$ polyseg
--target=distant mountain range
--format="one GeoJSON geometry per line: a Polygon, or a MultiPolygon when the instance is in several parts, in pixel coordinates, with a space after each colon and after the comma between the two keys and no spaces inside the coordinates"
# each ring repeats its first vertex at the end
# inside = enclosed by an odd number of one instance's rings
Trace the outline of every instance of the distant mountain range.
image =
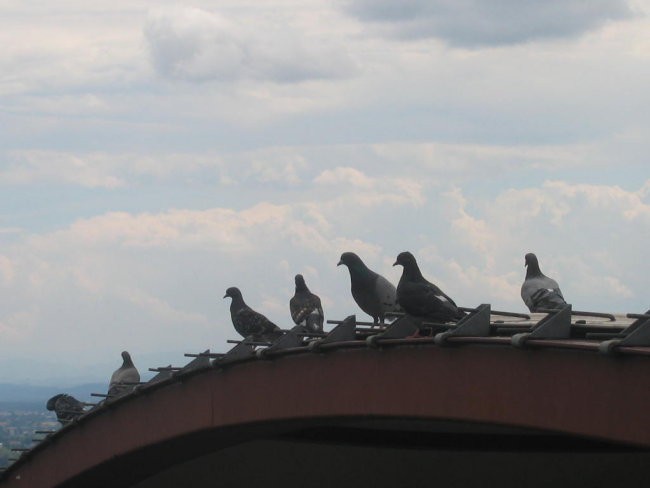
{"type": "Polygon", "coordinates": [[[8,403],[27,402],[32,403],[43,402],[43,404],[51,397],[59,393],[67,393],[82,401],[97,401],[98,399],[89,395],[92,393],[104,393],[108,387],[107,383],[90,383],[82,384],[70,387],[61,387],[39,386],[26,385],[7,383],[0,383],[0,403],[8,403]]]}

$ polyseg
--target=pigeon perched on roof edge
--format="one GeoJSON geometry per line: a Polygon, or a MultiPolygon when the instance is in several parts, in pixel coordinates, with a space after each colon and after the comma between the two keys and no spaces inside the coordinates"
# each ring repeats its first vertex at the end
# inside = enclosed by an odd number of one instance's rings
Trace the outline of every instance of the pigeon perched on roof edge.
{"type": "Polygon", "coordinates": [[[540,309],[557,309],[562,307],[567,304],[556,281],[546,276],[541,272],[536,254],[531,253],[525,254],[525,267],[527,267],[526,276],[521,288],[521,297],[531,312],[535,312],[540,309]]]}
{"type": "Polygon", "coordinates": [[[123,363],[121,367],[114,371],[111,377],[108,393],[110,399],[122,396],[131,392],[140,383],[140,375],[133,362],[130,355],[127,351],[123,351],[121,355],[123,359],[123,363]]]}
{"type": "Polygon", "coordinates": [[[323,329],[324,315],[319,297],[311,292],[305,282],[304,277],[300,274],[295,275],[295,294],[290,300],[290,311],[293,321],[298,325],[305,327],[307,331],[314,332],[322,332],[323,329]]]}
{"type": "Polygon", "coordinates": [[[61,424],[65,424],[75,419],[84,413],[84,404],[72,396],[67,394],[57,394],[49,399],[46,404],[46,409],[49,411],[53,411],[56,413],[57,419],[61,424]]]}
{"type": "Polygon", "coordinates": [[[343,265],[347,266],[350,274],[351,284],[351,291],[355,301],[363,311],[372,317],[375,324],[380,322],[384,323],[386,312],[398,312],[400,309],[396,302],[396,288],[384,277],[369,269],[355,253],[350,252],[346,252],[341,255],[340,260],[336,266],[343,265]]]}
{"type": "Polygon", "coordinates": [[[448,322],[449,321],[457,321],[465,316],[464,312],[459,310],[455,302],[438,287],[424,278],[412,253],[406,251],[399,254],[394,264],[403,266],[403,272],[397,287],[397,300],[406,313],[424,320],[448,322]]]}
{"type": "Polygon", "coordinates": [[[255,341],[264,341],[271,342],[278,338],[282,333],[281,329],[262,314],[251,309],[244,301],[241,291],[236,287],[231,287],[226,290],[226,293],[223,298],[229,297],[232,299],[230,307],[231,319],[234,327],[237,332],[245,338],[255,341]]]}

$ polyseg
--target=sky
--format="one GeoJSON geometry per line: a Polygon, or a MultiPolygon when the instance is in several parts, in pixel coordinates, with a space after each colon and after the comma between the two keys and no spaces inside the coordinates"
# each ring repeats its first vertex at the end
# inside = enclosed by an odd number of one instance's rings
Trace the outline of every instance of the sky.
{"type": "Polygon", "coordinates": [[[400,251],[413,251],[425,276],[464,307],[490,302],[495,309],[526,311],[519,292],[525,273],[524,254],[536,252],[543,272],[558,281],[567,300],[578,310],[640,313],[650,307],[648,244],[650,229],[650,0],[456,0],[234,0],[182,2],[0,0],[0,301],[0,381],[44,384],[104,380],[121,364],[120,351],[129,350],[141,373],[153,366],[185,364],[184,352],[227,351],[226,339],[238,337],[231,325],[225,288],[239,286],[247,303],[285,329],[292,325],[288,310],[296,273],[303,273],[310,289],[321,297],[327,319],[366,318],[350,296],[348,270],[335,266],[342,251],[356,251],[369,267],[397,284],[402,268],[391,266],[400,251]]]}

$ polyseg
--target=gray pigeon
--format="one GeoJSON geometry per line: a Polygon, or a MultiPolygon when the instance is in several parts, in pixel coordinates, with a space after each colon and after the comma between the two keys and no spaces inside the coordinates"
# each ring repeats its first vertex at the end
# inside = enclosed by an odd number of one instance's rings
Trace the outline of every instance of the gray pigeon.
{"type": "Polygon", "coordinates": [[[322,332],[323,328],[324,316],[320,298],[316,295],[310,292],[305,282],[304,277],[300,274],[295,275],[295,294],[290,300],[290,310],[291,316],[296,325],[303,326],[308,332],[322,332]]]}
{"type": "Polygon", "coordinates": [[[347,266],[350,274],[351,284],[351,291],[355,301],[363,311],[373,317],[374,324],[384,323],[386,313],[400,311],[399,307],[396,303],[396,288],[385,278],[368,268],[356,254],[351,252],[346,252],[341,255],[340,260],[337,265],[343,265],[347,266]]]}
{"type": "Polygon", "coordinates": [[[439,322],[457,321],[465,316],[452,299],[444,293],[441,289],[424,278],[413,255],[409,252],[403,252],[398,255],[394,265],[403,265],[403,272],[397,287],[397,300],[406,313],[424,320],[439,322]]]}
{"type": "Polygon", "coordinates": [[[61,424],[65,424],[76,419],[84,413],[84,403],[67,394],[57,394],[48,400],[46,404],[47,411],[53,411],[57,414],[57,419],[61,424]]]}
{"type": "Polygon", "coordinates": [[[130,355],[127,351],[123,351],[121,355],[123,359],[123,363],[121,367],[116,370],[112,375],[109,386],[108,395],[112,399],[125,395],[133,391],[140,381],[140,375],[133,363],[130,355]]]}
{"type": "Polygon", "coordinates": [[[557,309],[567,304],[556,281],[546,276],[541,272],[536,254],[531,253],[525,254],[525,265],[527,268],[526,276],[521,288],[521,297],[531,312],[535,312],[541,309],[557,309]]]}
{"type": "Polygon", "coordinates": [[[251,309],[244,301],[240,290],[236,287],[231,287],[226,290],[226,293],[223,298],[229,297],[232,299],[230,307],[231,319],[236,331],[245,338],[255,341],[261,341],[272,342],[283,334],[280,328],[263,315],[251,309]]]}

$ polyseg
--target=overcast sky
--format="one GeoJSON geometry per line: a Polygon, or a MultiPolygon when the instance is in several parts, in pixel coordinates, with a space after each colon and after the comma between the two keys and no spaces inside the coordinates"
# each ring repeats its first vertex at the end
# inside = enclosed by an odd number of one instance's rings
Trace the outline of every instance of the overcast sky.
{"type": "Polygon", "coordinates": [[[399,251],[412,250],[426,275],[464,307],[490,302],[494,308],[525,311],[520,295],[525,252],[537,252],[543,272],[558,280],[567,299],[578,310],[642,312],[650,307],[648,244],[650,228],[650,0],[506,0],[402,0],[238,0],[174,2],[61,0],[57,2],[2,0],[0,14],[0,381],[72,383],[88,379],[106,379],[121,364],[120,351],[128,349],[141,371],[164,364],[184,365],[183,352],[226,351],[225,339],[237,337],[231,325],[225,288],[239,286],[248,304],[285,328],[289,326],[288,301],[293,294],[293,276],[300,271],[323,302],[327,319],[359,312],[350,296],[347,270],[335,266],[342,251],[356,251],[370,267],[397,283],[401,268],[390,267],[399,251]]]}

